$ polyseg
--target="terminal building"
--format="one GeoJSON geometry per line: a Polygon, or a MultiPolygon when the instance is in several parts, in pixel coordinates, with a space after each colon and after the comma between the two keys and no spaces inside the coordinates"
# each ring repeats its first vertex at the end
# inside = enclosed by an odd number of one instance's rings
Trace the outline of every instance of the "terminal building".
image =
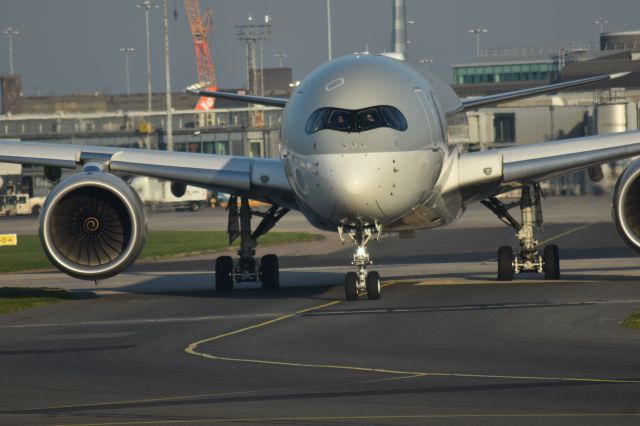
{"type": "MultiPolygon", "coordinates": [[[[473,150],[639,129],[640,125],[640,31],[601,33],[599,44],[574,42],[559,46],[486,49],[476,58],[464,64],[453,65],[453,88],[461,98],[492,94],[609,73],[630,72],[624,77],[578,89],[482,109],[467,113],[468,127],[450,122],[450,141],[463,143],[473,150]]],[[[1,101],[0,138],[92,145],[166,149],[166,107],[164,94],[152,94],[152,112],[147,112],[147,94],[117,95],[98,93],[63,96],[22,96],[20,76],[0,76],[1,101]]],[[[178,151],[249,156],[274,157],[279,156],[281,109],[255,106],[216,99],[216,108],[210,111],[195,110],[197,96],[176,92],[172,96],[174,149],[178,151]]],[[[263,70],[264,95],[287,98],[292,90],[292,73],[290,68],[274,68],[263,70]]],[[[50,187],[39,168],[25,167],[18,186],[32,195],[45,195],[50,187]]],[[[557,192],[578,193],[591,190],[582,175],[564,179],[557,192]]],[[[619,171],[620,165],[615,165],[608,171],[613,178],[619,171]]],[[[237,93],[243,89],[225,89],[237,93]]]]}
{"type": "MultiPolygon", "coordinates": [[[[134,148],[166,149],[166,99],[164,93],[152,94],[152,112],[147,112],[147,94],[113,95],[100,93],[62,96],[22,96],[20,75],[0,76],[2,116],[0,114],[0,139],[16,139],[30,141],[47,141],[70,144],[98,145],[134,148]]],[[[281,109],[249,105],[232,101],[216,100],[215,109],[204,111],[194,109],[199,97],[181,92],[172,94],[173,150],[213,154],[270,157],[279,156],[281,109]]],[[[43,177],[42,168],[24,166],[22,176],[4,180],[4,188],[0,187],[1,195],[9,183],[34,196],[47,195],[51,185],[43,177]]],[[[291,90],[292,72],[290,68],[266,68],[264,72],[264,92],[266,96],[288,97],[291,90]]],[[[244,89],[225,89],[231,92],[240,92],[244,89]]]]}
{"type": "MultiPolygon", "coordinates": [[[[469,112],[468,117],[471,149],[484,149],[512,144],[525,144],[614,132],[637,130],[640,126],[639,104],[640,100],[640,31],[601,33],[599,45],[587,43],[568,43],[560,46],[488,49],[483,50],[479,57],[465,64],[453,65],[453,88],[460,97],[482,96],[593,76],[625,72],[630,74],[620,78],[546,96],[542,96],[469,112]]],[[[579,193],[592,190],[591,186],[582,173],[556,181],[553,191],[557,193],[579,193]]],[[[605,190],[611,185],[625,163],[618,163],[604,168],[605,179],[602,184],[605,190]]]]}

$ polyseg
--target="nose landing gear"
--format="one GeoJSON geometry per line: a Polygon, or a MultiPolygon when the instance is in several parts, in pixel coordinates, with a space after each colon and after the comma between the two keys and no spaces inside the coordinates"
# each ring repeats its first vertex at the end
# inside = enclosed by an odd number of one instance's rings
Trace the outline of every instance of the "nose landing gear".
{"type": "MultiPolygon", "coordinates": [[[[356,266],[358,272],[350,272],[345,275],[345,299],[351,301],[358,300],[359,296],[367,294],[368,299],[373,300],[380,299],[381,293],[381,280],[378,272],[374,271],[368,272],[366,268],[373,263],[370,258],[366,246],[373,234],[373,229],[362,224],[359,224],[348,230],[350,238],[356,245],[356,251],[353,257],[352,265],[356,266]]],[[[374,229],[377,233],[377,239],[379,239],[381,231],[381,227],[377,224],[374,229]]],[[[343,227],[339,227],[338,231],[343,243],[343,227]]]]}

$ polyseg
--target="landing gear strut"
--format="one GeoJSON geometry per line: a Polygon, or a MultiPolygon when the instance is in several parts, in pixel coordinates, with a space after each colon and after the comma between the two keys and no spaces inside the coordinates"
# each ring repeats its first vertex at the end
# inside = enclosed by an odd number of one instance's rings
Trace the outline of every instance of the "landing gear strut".
{"type": "MultiPolygon", "coordinates": [[[[356,251],[353,257],[352,265],[356,266],[358,272],[350,272],[345,275],[345,299],[350,301],[357,300],[360,295],[367,294],[368,299],[373,300],[380,299],[381,293],[381,282],[379,273],[375,271],[367,272],[367,267],[372,264],[366,246],[375,231],[379,240],[381,232],[381,227],[377,225],[373,227],[362,224],[358,224],[354,227],[346,229],[351,239],[356,245],[356,251]]],[[[344,228],[339,226],[338,231],[341,239],[344,241],[343,236],[344,228]]]]}
{"type": "Polygon", "coordinates": [[[535,237],[535,231],[543,228],[543,220],[541,206],[541,198],[542,192],[538,184],[523,185],[520,202],[506,204],[493,197],[482,201],[483,205],[490,209],[499,219],[516,230],[516,236],[520,244],[520,251],[514,255],[511,246],[501,246],[498,251],[498,281],[509,281],[513,279],[515,274],[526,272],[544,273],[545,279],[556,280],[560,278],[559,251],[557,245],[549,245],[545,247],[542,256],[539,251],[539,244],[535,237]],[[521,211],[521,224],[509,213],[509,209],[519,207],[521,211]]]}
{"type": "Polygon", "coordinates": [[[232,195],[229,200],[228,208],[229,214],[227,231],[230,245],[239,237],[240,241],[240,247],[237,253],[239,258],[235,265],[231,256],[222,256],[216,259],[216,277],[215,286],[217,291],[225,291],[232,290],[236,282],[256,282],[261,281],[263,289],[279,289],[279,267],[277,255],[269,254],[262,257],[259,268],[254,256],[258,238],[262,236],[272,229],[276,224],[289,210],[284,208],[273,206],[266,212],[252,211],[249,205],[249,200],[244,197],[240,197],[240,208],[238,208],[238,196],[232,195]],[[251,221],[253,215],[263,218],[255,231],[251,232],[251,221]]]}

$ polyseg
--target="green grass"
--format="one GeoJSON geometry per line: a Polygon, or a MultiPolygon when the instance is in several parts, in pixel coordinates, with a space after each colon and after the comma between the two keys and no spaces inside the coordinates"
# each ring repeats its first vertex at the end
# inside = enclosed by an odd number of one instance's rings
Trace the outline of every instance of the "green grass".
{"type": "Polygon", "coordinates": [[[95,297],[92,293],[72,293],[68,291],[59,289],[39,288],[18,288],[6,287],[0,289],[0,314],[4,314],[8,313],[59,302],[64,300],[83,299],[95,297]]]}
{"type": "MultiPolygon", "coordinates": [[[[157,231],[148,234],[146,243],[139,259],[155,259],[201,253],[221,251],[228,249],[228,237],[225,231],[157,231]]],[[[18,240],[18,246],[0,246],[0,273],[28,271],[32,270],[51,269],[51,264],[44,253],[38,235],[19,235],[18,240]]],[[[317,239],[316,235],[299,232],[274,232],[266,235],[260,239],[259,247],[263,246],[311,241],[317,239]]]]}
{"type": "Polygon", "coordinates": [[[640,312],[639,312],[628,315],[624,320],[623,319],[622,325],[629,328],[633,329],[640,330],[640,312]]]}

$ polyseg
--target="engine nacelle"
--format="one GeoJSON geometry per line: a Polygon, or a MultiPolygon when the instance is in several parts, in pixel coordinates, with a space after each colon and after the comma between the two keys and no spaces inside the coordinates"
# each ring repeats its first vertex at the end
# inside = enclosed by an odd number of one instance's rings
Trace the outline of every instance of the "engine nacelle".
{"type": "Polygon", "coordinates": [[[146,237],[146,219],[143,207],[138,195],[131,187],[119,178],[111,174],[102,172],[81,172],[67,178],[57,185],[47,198],[40,217],[39,231],[42,244],[48,257],[57,268],[73,277],[89,280],[97,280],[111,277],[123,271],[133,263],[142,250],[146,237]]]}
{"type": "Polygon", "coordinates": [[[640,159],[630,164],[624,171],[618,180],[616,184],[613,196],[613,216],[615,224],[619,234],[626,243],[635,250],[640,251],[640,159]]]}

